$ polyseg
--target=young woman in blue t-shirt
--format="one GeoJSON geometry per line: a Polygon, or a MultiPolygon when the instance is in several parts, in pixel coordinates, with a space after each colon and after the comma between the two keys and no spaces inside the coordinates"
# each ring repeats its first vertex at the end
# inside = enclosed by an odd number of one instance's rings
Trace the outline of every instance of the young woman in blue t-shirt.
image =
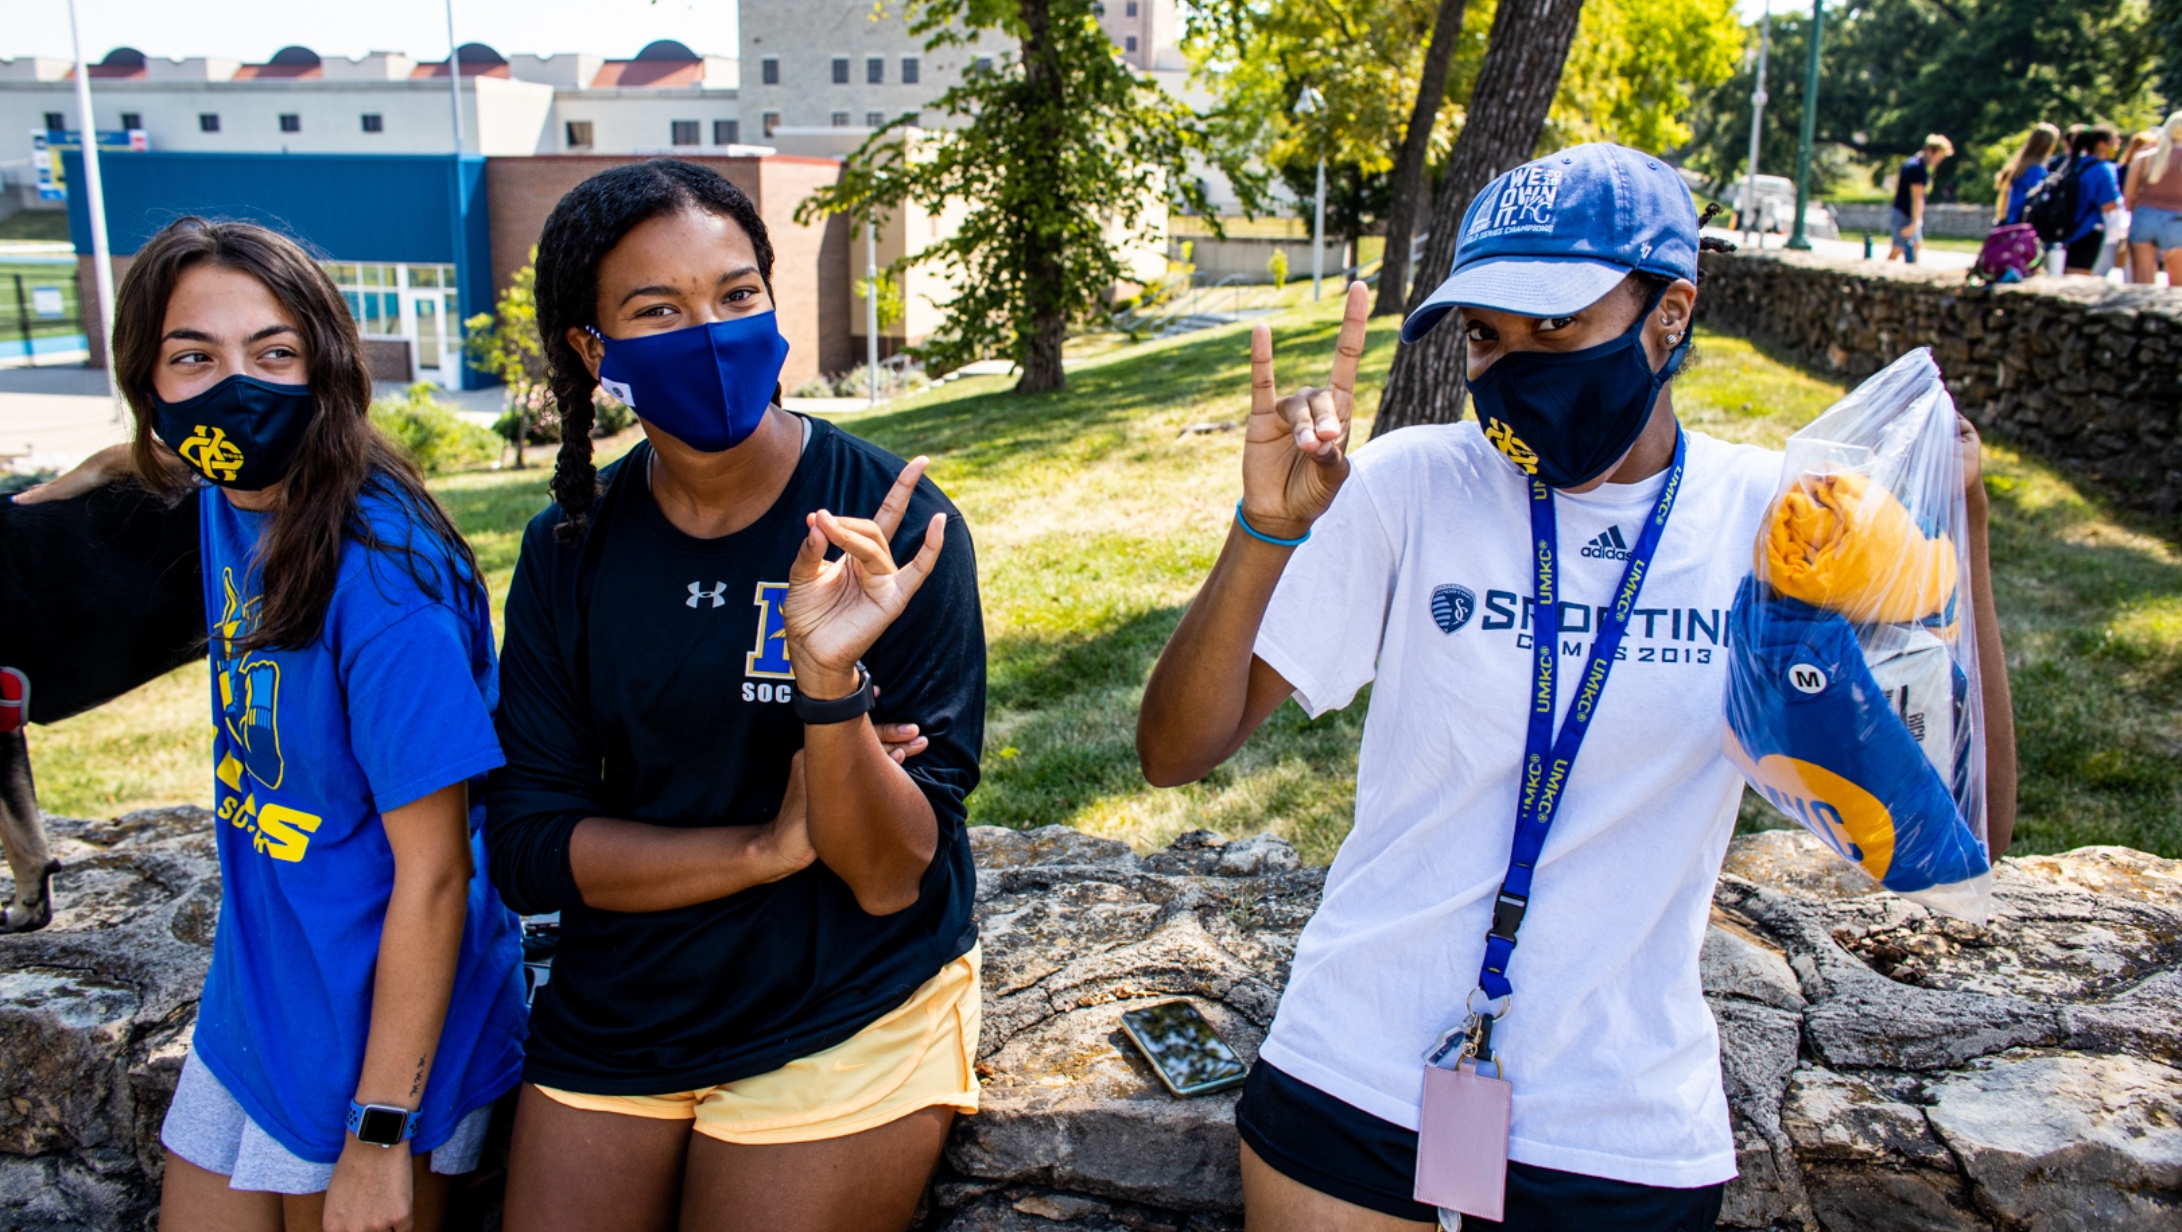
{"type": "Polygon", "coordinates": [[[193,1042],[161,1133],[167,1152],[160,1217],[165,1231],[323,1228],[330,1232],[439,1227],[452,1175],[475,1168],[493,1102],[517,1082],[524,1024],[515,923],[485,876],[470,783],[502,762],[492,725],[496,667],[486,599],[473,555],[411,467],[367,421],[371,387],[353,319],[326,273],[296,244],[257,225],[181,218],[139,251],[116,295],[114,374],[137,419],[132,468],[153,491],[198,502],[212,678],[213,760],[223,901],[193,1042]]]}

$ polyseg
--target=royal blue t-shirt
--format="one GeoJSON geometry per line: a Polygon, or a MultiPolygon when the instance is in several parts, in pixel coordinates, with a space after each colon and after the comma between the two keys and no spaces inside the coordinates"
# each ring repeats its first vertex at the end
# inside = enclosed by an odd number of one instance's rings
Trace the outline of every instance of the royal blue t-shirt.
{"type": "Polygon", "coordinates": [[[2103,225],[2103,207],[2122,199],[2114,164],[2109,160],[2097,159],[2090,162],[2080,171],[2077,188],[2077,221],[2066,242],[2075,244],[2103,225]]]}
{"type": "Polygon", "coordinates": [[[2012,225],[2024,222],[2023,214],[2028,194],[2045,180],[2050,172],[2043,164],[2026,167],[2010,184],[2008,208],[2003,225],[2012,225]]]}
{"type": "Polygon", "coordinates": [[[346,539],[320,639],[305,648],[235,652],[232,644],[259,620],[262,596],[252,557],[271,516],[236,509],[216,488],[199,493],[209,641],[222,906],[194,1040],[197,1053],[257,1125],[302,1159],[333,1164],[344,1144],[346,1111],[359,1079],[369,1030],[376,961],[396,868],[380,815],[458,782],[470,781],[472,874],[455,984],[422,1102],[416,1151],[439,1146],[464,1115],[507,1092],[519,1079],[524,1031],[518,925],[491,885],[481,840],[484,774],[503,763],[493,726],[498,677],[486,598],[449,551],[412,517],[403,497],[374,481],[361,499],[362,515],[383,546],[346,539]]]}

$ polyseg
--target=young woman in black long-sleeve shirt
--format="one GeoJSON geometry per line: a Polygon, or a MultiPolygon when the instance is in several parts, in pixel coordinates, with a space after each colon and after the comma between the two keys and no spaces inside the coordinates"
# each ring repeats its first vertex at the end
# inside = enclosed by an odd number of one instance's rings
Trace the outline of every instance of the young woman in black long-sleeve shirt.
{"type": "Polygon", "coordinates": [[[955,1113],[976,1110],[977,956],[964,800],[977,781],[984,706],[984,649],[971,543],[956,509],[911,463],[775,404],[785,344],[773,323],[770,243],[750,200],[711,170],[660,159],[612,169],[572,189],[548,219],[537,256],[538,313],[564,423],[553,505],[528,527],[507,607],[499,730],[509,765],[492,783],[488,834],[494,879],[517,910],[562,912],[556,970],[535,1003],[507,1186],[509,1230],[898,1229],[906,1226],[955,1113]],[[599,385],[635,407],[648,441],[600,473],[590,466],[590,400],[599,385]],[[874,720],[917,722],[919,756],[897,763],[874,720]]]}

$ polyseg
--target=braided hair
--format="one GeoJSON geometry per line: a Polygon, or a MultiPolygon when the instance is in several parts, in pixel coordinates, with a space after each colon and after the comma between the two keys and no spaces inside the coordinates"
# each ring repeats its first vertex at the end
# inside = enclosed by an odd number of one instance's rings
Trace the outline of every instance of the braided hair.
{"type": "Polygon", "coordinates": [[[535,292],[537,319],[548,367],[550,391],[561,420],[561,437],[551,489],[564,517],[555,533],[562,542],[574,542],[586,532],[599,488],[591,438],[597,382],[566,335],[571,329],[597,328],[598,271],[603,260],[632,229],[651,219],[689,209],[732,220],[750,238],[769,298],[774,255],[764,223],[748,196],[715,171],[689,162],[662,158],[615,167],[585,179],[559,200],[543,227],[535,260],[535,292]]]}

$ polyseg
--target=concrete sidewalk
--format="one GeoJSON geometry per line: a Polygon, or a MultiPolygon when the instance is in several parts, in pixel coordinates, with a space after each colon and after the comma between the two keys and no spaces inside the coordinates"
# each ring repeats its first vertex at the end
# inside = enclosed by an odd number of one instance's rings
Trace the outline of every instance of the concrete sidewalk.
{"type": "Polygon", "coordinates": [[[21,472],[65,470],[97,450],[129,439],[133,426],[130,416],[109,397],[105,371],[79,367],[0,368],[0,468],[21,472]]]}

